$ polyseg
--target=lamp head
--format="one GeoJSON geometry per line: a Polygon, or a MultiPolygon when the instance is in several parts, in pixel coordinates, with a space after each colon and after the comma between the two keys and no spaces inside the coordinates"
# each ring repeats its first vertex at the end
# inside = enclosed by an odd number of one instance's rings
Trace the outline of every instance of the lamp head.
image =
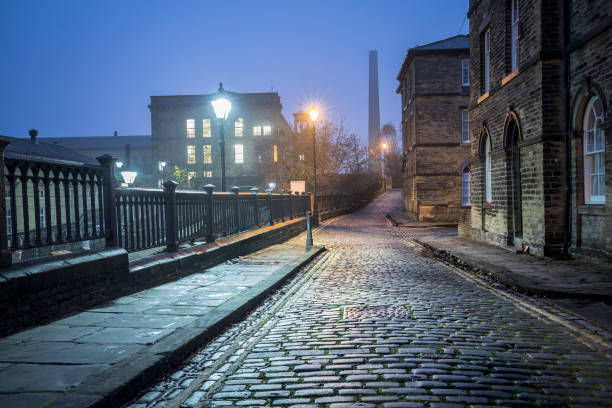
{"type": "Polygon", "coordinates": [[[313,105],[309,111],[308,113],[310,117],[310,118],[313,122],[316,121],[319,115],[319,112],[315,106],[313,105]]]}
{"type": "Polygon", "coordinates": [[[116,161],[116,163],[115,163],[117,168],[120,168],[118,169],[122,168],[123,164],[123,162],[121,161],[116,161]]]}
{"type": "Polygon", "coordinates": [[[231,102],[227,99],[223,97],[219,97],[211,102],[217,119],[227,119],[231,109],[231,102]]]}
{"type": "Polygon", "coordinates": [[[122,171],[121,174],[123,179],[125,183],[129,185],[133,184],[138,173],[135,171],[122,171]]]}

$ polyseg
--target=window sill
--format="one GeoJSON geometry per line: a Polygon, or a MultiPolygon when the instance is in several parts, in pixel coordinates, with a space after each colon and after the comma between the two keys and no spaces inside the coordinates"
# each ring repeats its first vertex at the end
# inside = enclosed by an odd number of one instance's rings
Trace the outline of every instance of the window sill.
{"type": "Polygon", "coordinates": [[[509,82],[516,77],[519,73],[519,69],[517,68],[501,80],[501,86],[503,86],[507,83],[509,82]]]}
{"type": "Polygon", "coordinates": [[[489,91],[480,96],[477,100],[477,104],[479,104],[490,96],[489,95],[490,92],[489,91]]]}
{"type": "Polygon", "coordinates": [[[605,203],[585,203],[585,204],[577,208],[579,215],[596,216],[606,216],[605,211],[606,207],[605,203]]]}
{"type": "Polygon", "coordinates": [[[470,143],[470,141],[461,141],[461,145],[469,145],[470,143]]]}

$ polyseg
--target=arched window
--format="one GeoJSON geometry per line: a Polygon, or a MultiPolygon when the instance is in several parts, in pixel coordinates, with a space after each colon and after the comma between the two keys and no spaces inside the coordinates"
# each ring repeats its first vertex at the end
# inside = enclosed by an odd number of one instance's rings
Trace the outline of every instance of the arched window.
{"type": "Polygon", "coordinates": [[[605,204],[605,135],[601,125],[603,121],[603,107],[601,101],[596,95],[589,100],[585,111],[583,128],[584,130],[584,174],[585,202],[588,204],[605,204]]]}
{"type": "Polygon", "coordinates": [[[485,200],[487,203],[492,202],[492,198],[491,167],[491,160],[490,149],[491,151],[490,137],[487,136],[485,142],[485,150],[484,154],[485,168],[485,200]]]}
{"type": "Polygon", "coordinates": [[[471,206],[471,175],[470,166],[466,165],[462,172],[462,206],[471,206]]]}

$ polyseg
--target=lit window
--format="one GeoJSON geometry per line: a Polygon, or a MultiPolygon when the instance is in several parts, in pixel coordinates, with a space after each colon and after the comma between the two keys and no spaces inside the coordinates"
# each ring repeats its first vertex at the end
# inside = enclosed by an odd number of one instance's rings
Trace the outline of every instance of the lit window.
{"type": "Polygon", "coordinates": [[[12,234],[12,220],[11,205],[10,194],[5,197],[6,206],[6,210],[7,230],[7,236],[9,236],[9,239],[12,234]]]}
{"type": "Polygon", "coordinates": [[[605,204],[605,135],[601,125],[603,121],[603,106],[601,100],[597,97],[592,97],[587,106],[583,125],[584,131],[584,170],[585,202],[589,204],[605,204]]]}
{"type": "Polygon", "coordinates": [[[196,173],[195,171],[191,171],[189,172],[188,173],[188,182],[192,182],[190,181],[196,177],[196,173]]]}
{"type": "Polygon", "coordinates": [[[490,29],[487,29],[484,35],[484,93],[489,92],[490,88],[490,29]]]}
{"type": "Polygon", "coordinates": [[[305,156],[304,154],[300,154],[299,156],[299,160],[303,161],[305,160],[305,156]]]}
{"type": "Polygon", "coordinates": [[[261,126],[254,126],[253,129],[253,136],[261,136],[261,126]]]}
{"type": "Polygon", "coordinates": [[[260,153],[258,156],[258,162],[261,163],[263,162],[263,157],[260,153]]]}
{"type": "Polygon", "coordinates": [[[211,136],[211,123],[210,119],[203,119],[202,124],[203,128],[203,132],[202,136],[206,138],[212,137],[211,136]]]}
{"type": "Polygon", "coordinates": [[[466,59],[467,60],[462,60],[462,85],[465,86],[469,86],[470,84],[470,61],[466,59]]]}
{"type": "Polygon", "coordinates": [[[263,126],[263,135],[266,136],[271,135],[272,131],[272,129],[270,125],[267,125],[263,126]]]}
{"type": "Polygon", "coordinates": [[[518,8],[519,0],[511,0],[511,20],[512,24],[511,31],[511,72],[518,68],[519,54],[519,12],[518,8]]]}
{"type": "Polygon", "coordinates": [[[240,164],[240,163],[244,163],[243,146],[243,144],[235,144],[234,147],[235,159],[235,163],[240,164]]]}
{"type": "Polygon", "coordinates": [[[187,119],[186,124],[186,134],[187,138],[195,138],[195,120],[193,119],[187,119]]]}
{"type": "Polygon", "coordinates": [[[462,205],[467,206],[471,206],[471,174],[469,166],[466,166],[463,171],[462,176],[462,205]]]}
{"type": "Polygon", "coordinates": [[[194,164],[196,163],[195,150],[195,146],[187,146],[187,164],[194,164]]]}
{"type": "Polygon", "coordinates": [[[274,145],[273,148],[273,160],[275,163],[278,162],[278,150],[277,145],[274,145]]]}
{"type": "Polygon", "coordinates": [[[234,127],[235,125],[234,133],[235,137],[242,137],[243,135],[243,118],[238,118],[235,122],[234,127]]]}
{"type": "Polygon", "coordinates": [[[489,137],[487,137],[485,144],[485,202],[492,202],[492,190],[491,185],[492,187],[491,178],[491,161],[490,150],[491,146],[489,137]]]}
{"type": "Polygon", "coordinates": [[[212,149],[211,145],[203,145],[203,163],[206,164],[211,164],[212,162],[212,149]]]}
{"type": "Polygon", "coordinates": [[[462,111],[462,137],[461,139],[462,143],[470,143],[469,128],[469,112],[467,111],[462,111]]]}
{"type": "Polygon", "coordinates": [[[212,178],[213,176],[213,172],[211,170],[207,170],[203,172],[203,176],[206,178],[212,178]]]}

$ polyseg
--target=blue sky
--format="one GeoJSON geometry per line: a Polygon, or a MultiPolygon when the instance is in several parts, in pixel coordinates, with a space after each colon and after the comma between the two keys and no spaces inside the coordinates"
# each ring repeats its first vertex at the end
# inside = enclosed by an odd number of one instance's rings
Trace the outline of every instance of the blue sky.
{"type": "Polygon", "coordinates": [[[289,0],[280,1],[94,0],[0,0],[0,134],[25,138],[29,129],[36,128],[43,137],[110,135],[115,129],[121,134],[150,134],[149,95],[212,93],[221,79],[226,89],[238,92],[266,92],[272,89],[280,94],[284,116],[291,121],[291,114],[315,100],[325,108],[326,116],[334,120],[341,119],[365,141],[367,135],[368,49],[378,49],[380,92],[381,124],[391,121],[397,126],[401,120],[399,95],[395,94],[396,76],[407,48],[468,32],[467,9],[469,0],[335,0],[302,2],[289,0]]]}

